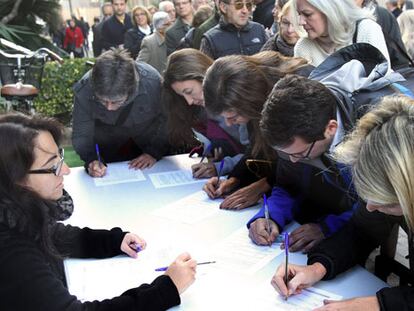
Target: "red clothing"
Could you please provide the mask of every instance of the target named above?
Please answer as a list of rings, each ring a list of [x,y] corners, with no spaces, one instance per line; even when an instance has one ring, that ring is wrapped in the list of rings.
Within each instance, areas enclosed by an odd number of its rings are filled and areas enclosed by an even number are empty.
[[[74,43],[75,48],[79,48],[83,45],[84,39],[81,29],[77,26],[74,27],[76,28],[67,27],[66,29],[63,47],[66,49],[69,45],[73,45]]]

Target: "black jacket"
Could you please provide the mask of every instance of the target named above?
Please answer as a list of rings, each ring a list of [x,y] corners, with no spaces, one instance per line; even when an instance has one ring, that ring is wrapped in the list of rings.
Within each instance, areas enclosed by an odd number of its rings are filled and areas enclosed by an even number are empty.
[[[329,238],[323,241],[314,249],[308,254],[308,264],[319,262],[326,268],[327,272],[324,279],[331,279],[340,273],[348,269],[357,264],[363,264],[370,252],[384,242],[388,237],[395,224],[399,224],[403,229],[407,231],[409,238],[409,255],[411,274],[413,274],[414,250],[412,240],[412,233],[408,229],[403,217],[390,216],[377,212],[368,212],[364,206],[360,206],[355,212],[351,220],[341,231]],[[396,287],[392,288],[385,288],[378,291],[377,296],[381,309],[390,311],[399,310],[414,310],[414,290],[410,287]]]
[[[267,36],[262,25],[254,22],[248,22],[243,28],[239,29],[232,24],[225,22],[223,17],[217,25],[205,33],[202,40],[200,50],[209,56],[214,59],[228,55],[252,55],[260,51],[261,48],[267,40]]]
[[[273,10],[275,1],[271,0],[263,0],[261,3],[257,4],[255,9],[253,13],[253,21],[261,24],[266,28],[270,29],[271,28],[274,21],[274,19],[272,11]]]
[[[110,49],[112,47],[117,47],[124,44],[124,36],[127,30],[133,27],[133,25],[130,17],[127,13],[125,16],[124,25],[114,15],[109,18],[103,23],[102,30],[102,48],[106,50]]]
[[[138,27],[133,27],[126,32],[124,38],[124,48],[129,50],[131,54],[132,58],[136,59],[138,55],[141,48],[141,45],[143,38],[147,35],[141,31]],[[153,31],[151,26],[151,33]]]
[[[99,144],[101,155],[106,162],[126,161],[136,157],[141,152],[146,153],[157,159],[165,155],[169,147],[166,131],[166,118],[163,111],[160,99],[161,78],[158,72],[148,64],[137,62],[136,68],[139,80],[135,93],[127,99],[127,105],[115,111],[108,111],[96,98],[90,83],[90,71],[74,86],[74,99],[73,124],[72,141],[74,148],[86,165],[97,158],[94,144]],[[129,154],[124,158],[120,158],[118,150],[131,140],[140,148],[139,152]],[[124,117],[124,122],[118,122]]]
[[[4,225],[0,225],[0,310],[24,311],[28,310],[37,311],[90,310],[165,310],[180,303],[180,298],[177,290],[171,279],[167,276],[160,276],[151,284],[144,284],[139,287],[131,289],[117,297],[102,301],[82,302],[68,292],[65,281],[63,266],[63,261],[59,259],[50,259],[40,248],[36,242],[8,228]],[[68,257],[83,258],[103,258],[121,255],[120,245],[125,233],[118,228],[110,230],[92,230],[88,228],[82,229],[55,223],[52,234],[58,251]]]

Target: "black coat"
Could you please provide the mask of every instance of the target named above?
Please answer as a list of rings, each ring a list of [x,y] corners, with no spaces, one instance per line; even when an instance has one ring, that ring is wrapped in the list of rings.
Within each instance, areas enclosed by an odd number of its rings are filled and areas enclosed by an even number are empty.
[[[106,50],[110,49],[112,47],[118,47],[124,44],[124,36],[127,31],[134,26],[133,25],[130,17],[127,13],[123,24],[113,15],[104,22],[102,28],[102,48]]]
[[[341,231],[329,238],[323,241],[314,249],[308,254],[308,264],[319,262],[326,268],[327,273],[323,279],[331,279],[340,273],[348,269],[357,264],[363,264],[369,254],[373,250],[384,242],[388,237],[395,224],[399,224],[409,234],[409,255],[411,275],[413,266],[413,252],[412,233],[407,230],[407,226],[403,217],[389,216],[376,211],[371,213],[367,211],[365,207],[361,206],[355,212],[351,220]],[[414,288],[402,287],[384,288],[378,291],[376,295],[379,301],[381,310],[414,310]]]
[[[147,35],[141,31],[140,31],[138,27],[134,27],[130,29],[125,33],[124,42],[124,48],[129,50],[131,54],[131,55],[135,60],[138,55],[141,48],[141,45],[143,38]],[[151,34],[153,31],[151,27],[151,29]]]
[[[150,285],[144,284],[139,287],[131,289],[116,297],[105,301],[82,302],[68,292],[66,287],[62,260],[52,260],[42,251],[36,242],[8,228],[4,225],[0,225],[0,310],[24,311],[29,310],[35,311],[94,310],[165,310],[180,303],[180,298],[177,290],[171,279],[164,275],[159,277]],[[58,251],[70,257],[83,258],[102,258],[115,256],[121,254],[120,245],[125,233],[118,228],[110,230],[92,230],[88,228],[81,229],[56,223],[52,234]]]

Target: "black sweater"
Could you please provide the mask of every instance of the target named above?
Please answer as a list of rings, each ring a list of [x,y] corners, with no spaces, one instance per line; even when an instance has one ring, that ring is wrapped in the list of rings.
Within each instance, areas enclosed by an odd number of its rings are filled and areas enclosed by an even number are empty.
[[[69,293],[66,287],[63,269],[63,261],[50,258],[41,250],[37,243],[1,225],[0,230],[0,310],[4,311],[33,310],[117,310],[165,310],[180,303],[180,299],[178,291],[170,278],[164,275],[159,277],[151,284],[145,284],[127,291],[121,295],[112,299],[101,301],[86,302],[82,303],[74,296]],[[121,254],[120,245],[125,234],[118,227],[111,230],[92,230],[88,228],[82,229],[61,224],[56,224],[53,231],[53,237],[58,251],[68,257],[87,258],[102,258],[115,256]]]

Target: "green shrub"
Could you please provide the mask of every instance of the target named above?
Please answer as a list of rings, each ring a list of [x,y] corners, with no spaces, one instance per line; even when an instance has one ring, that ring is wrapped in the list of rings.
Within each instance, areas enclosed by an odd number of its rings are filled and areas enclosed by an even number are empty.
[[[63,64],[59,64],[56,62],[48,62],[45,64],[42,81],[40,95],[35,99],[34,103],[36,111],[44,115],[58,118],[62,122],[67,125],[70,123],[73,107],[73,92],[72,87],[91,67],[85,64],[88,59],[81,59],[65,59]]]

